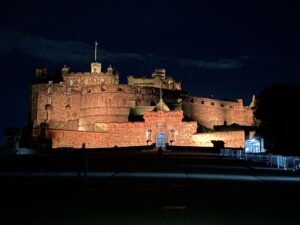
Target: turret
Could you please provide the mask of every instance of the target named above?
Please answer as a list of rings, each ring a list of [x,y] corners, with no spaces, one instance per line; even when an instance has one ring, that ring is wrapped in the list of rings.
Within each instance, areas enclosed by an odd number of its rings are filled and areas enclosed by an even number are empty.
[[[101,63],[97,62],[97,48],[98,44],[99,43],[95,42],[95,61],[91,63],[91,73],[101,73]]]
[[[101,73],[101,63],[97,62],[92,62],[91,65],[91,73]]]
[[[111,65],[107,68],[107,73],[111,73],[112,74],[113,73],[113,69]]]
[[[65,65],[64,66],[61,71],[62,71],[62,75],[68,74],[70,70],[70,68]]]
[[[155,76],[163,77],[163,79],[166,75],[166,70],[163,68],[161,68],[157,69],[159,68],[155,69],[154,73],[152,73],[152,77],[157,77]]]

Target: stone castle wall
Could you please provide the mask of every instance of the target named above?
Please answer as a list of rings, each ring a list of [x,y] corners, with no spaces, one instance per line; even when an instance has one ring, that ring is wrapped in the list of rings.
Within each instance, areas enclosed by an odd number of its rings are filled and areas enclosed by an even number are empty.
[[[212,146],[212,140],[225,141],[225,147],[243,147],[245,139],[244,131],[230,132],[216,132],[196,134],[198,125],[212,130],[215,125],[234,124],[251,127],[254,123],[252,110],[248,107],[243,106],[243,100],[238,98],[237,102],[189,96],[184,92],[180,91],[182,85],[165,74],[165,70],[157,70],[151,79],[128,77],[129,85],[119,84],[119,76],[109,67],[106,73],[101,72],[101,64],[97,63],[98,72],[86,73],[69,73],[69,68],[64,67],[62,71],[63,82],[57,83],[50,82],[46,84],[33,84],[31,91],[31,122],[34,128],[33,137],[38,135],[41,122],[47,124],[54,148],[65,147],[71,147],[80,148],[84,142],[88,148],[93,148],[121,146],[135,146],[155,143],[156,137],[159,133],[165,134],[167,143],[180,146]],[[174,111],[166,112],[152,112],[161,97],[159,88],[162,84],[164,102]],[[132,115],[141,117],[143,114],[145,122],[128,122]],[[184,116],[196,122],[183,122]],[[146,137],[147,131],[151,131],[151,137]]]
[[[156,89],[136,87],[118,84],[92,84],[84,86],[74,85],[71,86],[67,83],[64,82],[60,84],[35,84],[32,86],[31,103],[31,119],[34,127],[38,127],[40,123],[47,122],[50,128],[56,129],[79,130],[94,131],[94,124],[100,122],[109,123],[120,122],[118,123],[128,122],[128,118],[130,111],[130,109],[139,106],[149,106],[155,104],[159,101],[159,93]]]
[[[67,147],[80,148],[84,142],[87,148],[91,148],[112,147],[117,146],[121,147],[130,146],[145,146],[148,140],[148,144],[156,143],[156,136],[161,133],[165,133],[167,143],[170,143],[171,139],[175,140],[174,143],[185,143],[189,141],[197,129],[197,122],[182,122],[183,113],[178,111],[179,112],[146,112],[144,116],[145,122],[112,123],[106,123],[98,124],[102,127],[98,132],[65,130],[49,129],[48,134],[51,138],[53,148]],[[151,135],[147,137],[147,131],[151,130]],[[171,130],[174,130],[174,136],[172,137]]]
[[[127,77],[128,83],[130,85],[135,86],[150,87],[154,87],[159,88],[161,87],[165,89],[172,90],[181,90],[181,83],[174,80],[173,77],[166,75],[166,70],[162,68],[160,69],[155,69],[154,73],[152,73],[152,77],[150,78],[146,78],[146,76],[138,77],[133,76],[131,75]]]
[[[31,116],[34,126],[38,126],[41,122],[49,122],[50,128],[75,130],[74,129],[93,131],[95,122],[128,122],[128,118],[131,108],[136,108],[137,111],[141,106],[145,110],[143,106],[155,105],[159,100],[159,92],[156,88],[142,87],[136,87],[128,85],[102,84],[104,85],[95,84],[84,86],[70,86],[65,82],[60,84],[36,84],[32,86],[31,112]],[[254,124],[253,119],[253,113],[251,109],[243,106],[242,101],[236,102],[223,101],[209,98],[189,97],[182,102],[182,108],[185,116],[190,118],[207,128],[213,129],[213,125],[224,125],[226,120],[227,125],[236,124],[247,126],[251,126]],[[150,106],[145,109],[152,109]],[[176,98],[171,100],[175,102]]]
[[[245,145],[245,132],[243,131],[227,131],[225,132],[218,132],[200,133],[194,134],[192,138],[192,142],[191,146],[212,147],[213,147],[213,142],[211,141],[223,141],[224,143],[224,147],[227,148],[243,148]]]
[[[243,106],[243,102],[241,98],[236,102],[228,101],[224,101],[215,99],[195,97],[189,97],[183,102],[182,106],[185,116],[191,119],[197,121],[201,125],[209,129],[213,129],[214,125],[224,125],[225,123],[228,125],[234,124],[238,124],[242,126],[254,126],[253,115],[253,111],[248,107]]]
[[[50,129],[48,133],[52,140],[52,147],[55,148],[69,147],[76,148],[81,148],[84,142],[87,148],[98,148],[113,147],[117,146],[121,147],[136,146],[144,146],[148,144],[156,143],[156,136],[161,133],[166,134],[166,141],[169,145],[178,146],[188,146],[209,147],[213,147],[213,141],[224,141],[225,147],[230,148],[243,148],[245,141],[245,135],[244,131],[217,132],[205,133],[195,133],[197,128],[196,122],[181,122],[180,116],[181,118],[180,112],[165,112],[147,113],[146,114],[145,122],[114,123],[102,124],[102,132],[79,131],[63,130],[58,130]],[[146,142],[148,138],[146,134],[150,129],[152,132],[149,143]],[[171,130],[175,130],[173,138],[172,135]],[[170,143],[172,139],[174,143]]]

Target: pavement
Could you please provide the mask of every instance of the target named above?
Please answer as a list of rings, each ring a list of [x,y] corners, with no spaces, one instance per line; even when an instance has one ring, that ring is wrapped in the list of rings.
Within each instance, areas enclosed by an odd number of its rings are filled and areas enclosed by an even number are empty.
[[[269,168],[261,164],[229,159],[223,159],[215,154],[206,154],[194,152],[177,154],[173,153],[161,157],[154,153],[104,153],[90,154],[88,166],[89,170],[85,178],[80,159],[64,155],[56,156],[42,156],[10,158],[0,158],[0,184],[1,201],[0,220],[1,224],[102,224],[165,224],[203,224],[212,225],[217,224],[228,225],[236,224],[299,225],[300,177],[298,173]]]

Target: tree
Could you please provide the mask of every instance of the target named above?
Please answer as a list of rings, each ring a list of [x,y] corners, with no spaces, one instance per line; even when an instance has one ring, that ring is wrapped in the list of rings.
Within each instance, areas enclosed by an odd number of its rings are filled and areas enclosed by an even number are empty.
[[[255,104],[254,113],[258,126],[258,132],[265,140],[265,146],[268,151],[275,154],[296,155],[300,155],[299,143],[298,140],[299,138],[298,131],[300,127],[300,110],[298,105],[300,97],[300,86],[278,85],[272,85],[272,86],[265,88],[256,100]]]

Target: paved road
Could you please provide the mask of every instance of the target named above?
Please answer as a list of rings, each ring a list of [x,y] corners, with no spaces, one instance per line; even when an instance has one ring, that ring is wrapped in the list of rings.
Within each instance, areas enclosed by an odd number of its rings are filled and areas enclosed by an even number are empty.
[[[1,193],[1,203],[0,220],[1,224],[128,224],[132,225],[139,224],[226,224],[273,224],[299,224],[299,215],[300,189],[299,174],[267,168],[260,165],[220,158],[213,154],[170,154],[166,157],[159,157],[155,154],[117,154],[91,155],[90,160],[88,178],[78,177],[77,165],[78,161],[66,160],[66,158],[40,158],[14,159],[10,162],[19,163],[16,170],[10,170],[6,163],[2,164],[0,189]]]

